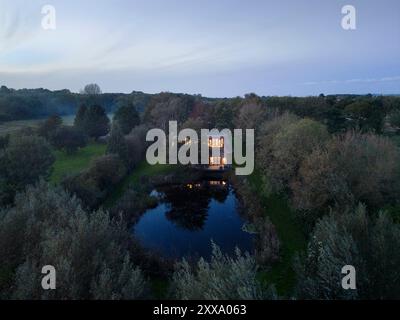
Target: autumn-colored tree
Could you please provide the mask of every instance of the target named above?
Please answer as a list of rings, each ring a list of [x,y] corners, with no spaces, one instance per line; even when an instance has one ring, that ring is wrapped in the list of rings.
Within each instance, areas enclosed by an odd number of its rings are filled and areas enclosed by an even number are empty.
[[[39,135],[45,138],[49,141],[51,141],[53,136],[60,127],[61,127],[62,123],[62,118],[58,115],[52,115],[43,123],[39,126],[38,131]]]
[[[301,165],[298,177],[292,184],[293,198],[293,204],[298,209],[309,211],[316,211],[325,210],[330,206],[354,206],[360,201],[374,208],[379,208],[391,203],[396,203],[400,196],[400,154],[397,147],[387,138],[371,134],[362,134],[358,132],[351,131],[335,137],[327,145],[317,148]]]

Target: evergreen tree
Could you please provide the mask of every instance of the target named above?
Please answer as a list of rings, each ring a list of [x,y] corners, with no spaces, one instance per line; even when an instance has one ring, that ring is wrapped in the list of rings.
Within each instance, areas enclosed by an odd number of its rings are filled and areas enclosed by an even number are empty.
[[[83,132],[85,131],[86,119],[86,113],[88,108],[83,104],[82,106],[81,104],[76,114],[76,116],[74,120],[74,126],[78,129],[79,129]]]
[[[132,129],[136,126],[140,124],[140,119],[139,114],[136,109],[134,105],[130,102],[127,103],[118,108],[114,115],[114,116],[113,120],[118,123],[121,129],[124,134],[129,134]]]
[[[126,164],[128,161],[128,149],[126,141],[123,133],[119,125],[115,123],[114,124],[112,128],[110,136],[108,140],[107,149],[107,153],[110,154],[115,154],[119,156],[121,160],[123,160]]]
[[[98,105],[94,105],[89,107],[89,108],[84,105],[81,105],[76,115],[74,122],[75,127],[83,132],[90,137],[97,138],[108,133],[109,129],[109,123],[110,121],[106,113],[104,108]]]

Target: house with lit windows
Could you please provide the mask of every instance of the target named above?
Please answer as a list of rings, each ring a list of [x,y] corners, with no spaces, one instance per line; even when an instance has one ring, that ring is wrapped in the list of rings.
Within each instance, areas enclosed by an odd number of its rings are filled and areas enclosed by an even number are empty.
[[[198,169],[208,171],[222,172],[225,171],[231,167],[231,164],[228,163],[228,159],[231,158],[232,146],[227,143],[227,137],[222,133],[220,134],[209,134],[207,137],[207,142],[209,151],[208,158],[208,164],[206,165],[202,164],[198,165],[193,165]],[[187,137],[185,140],[179,141],[179,144],[187,144],[198,143],[192,141]],[[201,151],[201,146],[198,144],[198,150]],[[199,152],[199,159],[201,159],[201,156]]]
[[[208,166],[206,169],[211,170],[224,171],[230,167],[227,160],[231,155],[232,150],[230,145],[225,143],[227,139],[223,134],[219,134],[215,135],[212,134],[208,136],[209,157],[209,161]]]

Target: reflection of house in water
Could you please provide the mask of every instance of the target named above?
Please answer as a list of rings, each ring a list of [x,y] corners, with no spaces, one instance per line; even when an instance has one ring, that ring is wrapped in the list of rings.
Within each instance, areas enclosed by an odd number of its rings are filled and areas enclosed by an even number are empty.
[[[204,180],[200,182],[190,183],[186,184],[186,188],[188,189],[192,189],[208,187],[208,186],[213,187],[226,187],[228,186],[226,181],[224,180]]]
[[[216,181],[201,180],[181,185],[172,185],[161,187],[157,190],[163,194],[162,201],[169,203],[168,209],[165,214],[166,218],[178,226],[192,231],[197,230],[201,230],[206,222],[208,215],[208,209],[213,200],[222,203],[225,201],[228,196],[231,189],[225,180]]]

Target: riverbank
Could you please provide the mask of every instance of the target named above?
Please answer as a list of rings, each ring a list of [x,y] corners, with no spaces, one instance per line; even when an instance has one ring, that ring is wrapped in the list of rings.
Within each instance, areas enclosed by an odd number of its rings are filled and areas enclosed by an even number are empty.
[[[280,257],[279,261],[273,264],[271,269],[260,274],[261,281],[270,284],[275,284],[279,296],[286,298],[290,298],[293,292],[296,282],[295,273],[293,269],[293,260],[296,254],[305,251],[307,243],[305,236],[300,225],[295,218],[295,214],[284,197],[277,195],[270,195],[266,194],[261,175],[259,172],[255,171],[252,175],[247,178],[254,193],[256,193],[264,209],[264,214],[269,218],[276,228],[280,243]]]

